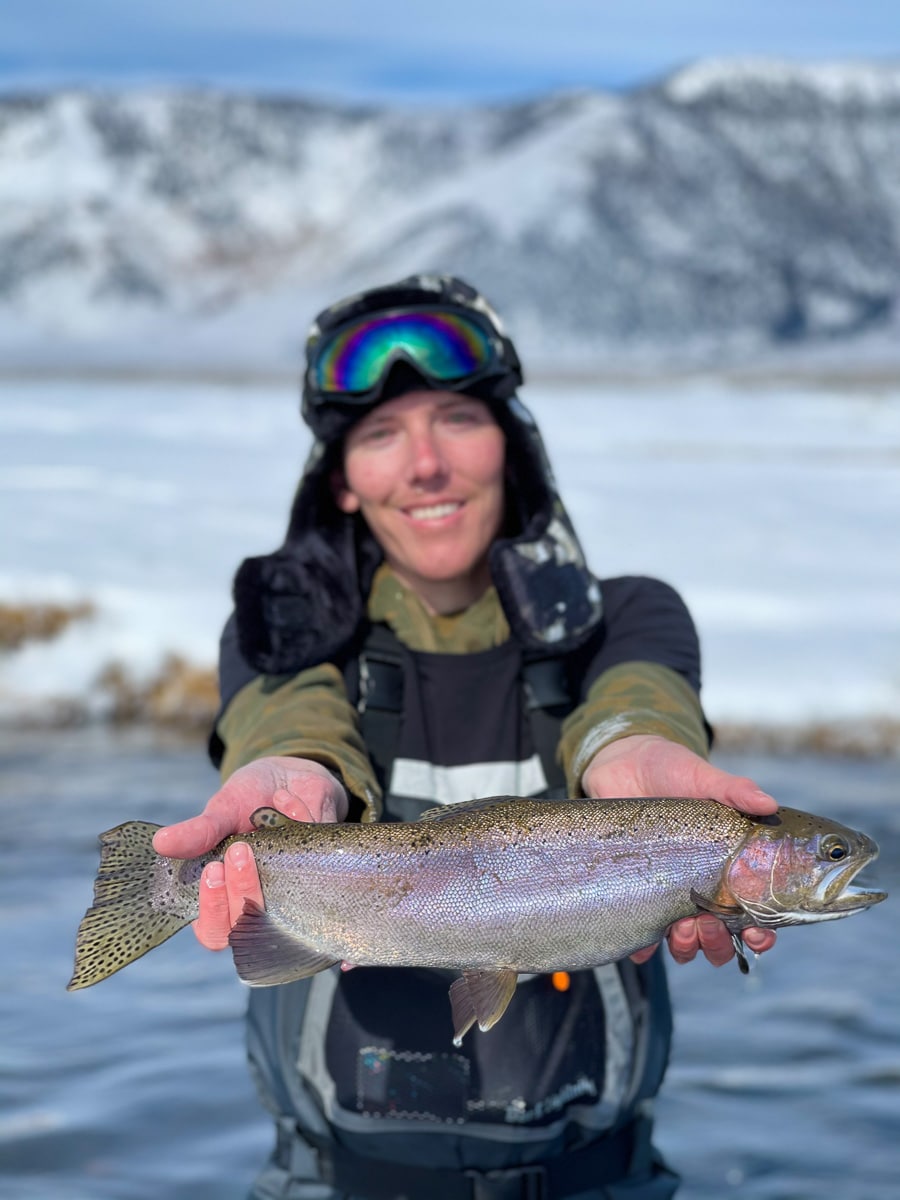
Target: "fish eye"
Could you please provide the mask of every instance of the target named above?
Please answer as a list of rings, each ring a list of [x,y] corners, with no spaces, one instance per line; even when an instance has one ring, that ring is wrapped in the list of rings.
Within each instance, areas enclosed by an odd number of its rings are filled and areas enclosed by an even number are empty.
[[[831,836],[823,839],[819,853],[819,857],[835,862],[841,861],[850,854],[850,848],[846,840],[837,836]]]

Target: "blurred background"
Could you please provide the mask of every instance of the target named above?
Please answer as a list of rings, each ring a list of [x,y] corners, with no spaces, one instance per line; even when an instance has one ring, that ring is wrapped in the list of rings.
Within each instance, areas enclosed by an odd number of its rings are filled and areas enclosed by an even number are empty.
[[[0,69],[0,494],[11,515],[0,551],[0,718],[39,724],[102,718],[207,722],[215,702],[211,671],[236,563],[277,544],[308,439],[295,413],[303,340],[313,314],[339,296],[422,269],[452,271],[476,283],[500,310],[526,362],[525,398],[543,421],[561,484],[600,576],[632,571],[662,575],[685,593],[705,638],[707,705],[722,734],[752,725],[769,739],[893,745],[900,716],[900,556],[897,552],[900,343],[900,34],[889,3],[758,4],[736,13],[714,3],[562,3],[476,4],[423,15],[411,3],[352,0],[335,11],[287,2],[196,4],[6,2]]]
[[[12,1021],[0,1102],[0,1165],[17,1197],[242,1196],[270,1138],[241,1063],[241,991],[227,962],[199,957],[187,936],[92,993],[64,996],[75,926],[89,899],[98,830],[133,816],[165,821],[196,812],[216,785],[202,745],[216,706],[215,653],[237,563],[278,545],[309,440],[299,418],[299,375],[306,327],[319,308],[347,293],[419,270],[454,271],[481,288],[500,311],[526,363],[524,398],[542,425],[563,495],[597,573],[660,575],[684,594],[702,634],[705,708],[718,733],[717,756],[796,806],[826,811],[879,837],[881,884],[896,878],[900,824],[900,30],[891,0],[819,0],[728,6],[708,0],[528,0],[429,7],[399,0],[316,6],[288,1],[4,0],[0,41],[0,696],[0,920],[15,966],[0,987]],[[686,1200],[724,1196],[893,1198],[898,1164],[888,1126],[900,1117],[896,955],[885,965],[891,902],[856,922],[795,933],[807,956],[771,955],[749,983],[703,970],[672,972],[682,1030],[663,1103],[662,1140],[686,1178]],[[760,1152],[745,1135],[766,1123],[798,1135]],[[25,844],[11,816],[31,813]],[[696,1131],[712,1122],[719,1131],[713,1148]]]

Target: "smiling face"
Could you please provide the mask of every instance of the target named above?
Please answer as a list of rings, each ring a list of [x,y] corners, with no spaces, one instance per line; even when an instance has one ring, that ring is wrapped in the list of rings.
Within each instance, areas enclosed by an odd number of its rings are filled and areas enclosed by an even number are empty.
[[[490,583],[488,552],[503,523],[504,509],[505,438],[485,402],[458,393],[424,390],[410,392],[381,404],[354,425],[345,438],[342,478],[335,484],[335,500],[344,513],[360,512],[384,552],[387,564],[436,613],[458,612],[475,601]]]

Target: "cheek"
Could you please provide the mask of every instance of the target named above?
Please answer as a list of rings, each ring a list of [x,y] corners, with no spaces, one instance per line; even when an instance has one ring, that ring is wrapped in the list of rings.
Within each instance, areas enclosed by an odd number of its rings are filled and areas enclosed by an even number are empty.
[[[504,448],[501,446],[500,452],[493,461],[489,487],[491,498],[492,519],[491,537],[498,536],[504,521],[506,506],[506,476]]]
[[[495,493],[502,498],[505,488],[505,440],[499,429],[491,429],[477,445],[470,447],[465,460],[465,470],[469,477],[487,491]]]
[[[344,473],[346,485],[346,501],[342,505],[345,511],[356,511],[361,505],[376,503],[385,498],[389,490],[390,471],[384,469],[384,465],[366,456],[349,454],[345,458]]]

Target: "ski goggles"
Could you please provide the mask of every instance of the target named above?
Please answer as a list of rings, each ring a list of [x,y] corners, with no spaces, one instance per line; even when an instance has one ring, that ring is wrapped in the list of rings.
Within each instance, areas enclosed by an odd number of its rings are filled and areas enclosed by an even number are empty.
[[[511,372],[502,339],[487,319],[482,320],[478,314],[438,306],[391,310],[361,316],[344,325],[323,333],[308,350],[307,393],[317,406],[337,401],[360,405],[377,398],[387,375],[396,362],[407,362],[431,384],[445,384],[452,390],[462,391],[467,384]]]

